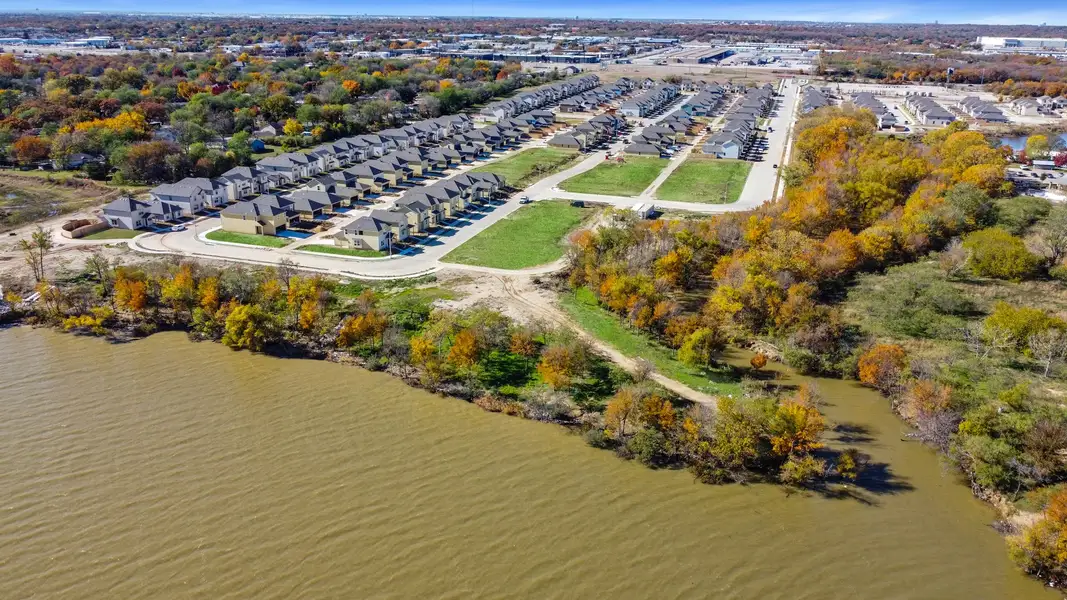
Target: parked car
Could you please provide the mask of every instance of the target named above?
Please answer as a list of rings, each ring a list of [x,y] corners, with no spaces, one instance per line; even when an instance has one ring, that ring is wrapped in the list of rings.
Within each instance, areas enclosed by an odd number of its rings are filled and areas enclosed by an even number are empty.
[[[527,204],[531,203],[531,199],[527,196],[522,196],[519,200],[520,205],[521,204]]]
[[[578,200],[574,200],[569,203],[573,207],[584,208],[584,201]]]

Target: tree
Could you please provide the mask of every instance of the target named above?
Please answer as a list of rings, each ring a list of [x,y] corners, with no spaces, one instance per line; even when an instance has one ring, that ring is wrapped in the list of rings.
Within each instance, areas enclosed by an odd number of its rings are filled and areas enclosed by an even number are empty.
[[[639,404],[640,415],[639,416],[641,422],[646,426],[662,431],[668,432],[673,430],[676,424],[676,416],[674,407],[669,400],[654,393],[644,397]]]
[[[160,141],[154,141],[135,144],[116,154],[113,159],[124,181],[151,183],[171,179],[173,175],[181,175],[173,172],[174,165],[180,165],[185,158],[179,147],[172,143]]]
[[[1067,354],[1067,336],[1062,329],[1050,328],[1030,335],[1027,341],[1029,349],[1032,355],[1043,367],[1043,376],[1047,378],[1054,364],[1062,362]]]
[[[471,329],[465,329],[456,334],[447,356],[447,360],[458,369],[465,372],[472,373],[478,361],[479,355],[481,350],[478,338]]]
[[[38,225],[31,235],[30,240],[19,240],[19,248],[23,252],[25,262],[30,267],[37,282],[42,282],[45,278],[45,260],[48,253],[54,246],[50,233]]]
[[[28,165],[36,162],[48,157],[50,150],[50,144],[39,137],[31,135],[26,135],[21,137],[12,144],[12,149],[16,160],[19,164]]]
[[[537,370],[544,382],[554,389],[560,389],[569,386],[579,371],[579,358],[572,347],[567,345],[556,344],[548,347],[543,350]]]
[[[714,363],[714,357],[725,348],[725,340],[717,329],[702,327],[688,336],[678,351],[678,359],[685,364],[699,368],[708,367]]]
[[[291,280],[297,273],[297,264],[289,258],[283,258],[277,263],[276,270],[278,279],[287,291],[289,289]]]
[[[147,285],[144,280],[128,278],[125,274],[120,272],[116,277],[114,289],[114,300],[117,307],[121,309],[126,309],[136,313],[141,312],[147,305],[148,298]]]
[[[1020,351],[1025,349],[1030,337],[1050,329],[1067,330],[1067,323],[1056,317],[1051,316],[1041,309],[1023,306],[1014,306],[1002,301],[998,301],[994,304],[992,312],[983,322],[984,334],[990,344],[997,338],[1006,338],[998,349],[1014,349]]]
[[[197,293],[192,268],[189,264],[182,264],[173,277],[163,283],[160,293],[161,299],[171,305],[175,311],[191,311],[197,300]]]
[[[300,122],[293,118],[290,118],[285,121],[283,128],[283,132],[288,136],[298,136],[302,134],[304,130],[303,126]]]
[[[282,94],[276,94],[270,96],[264,100],[260,107],[265,118],[269,121],[274,122],[289,118],[295,114],[296,107],[294,102],[289,96]]]
[[[1050,265],[1058,265],[1067,255],[1067,207],[1057,204],[1051,208],[1049,212],[1036,229],[1036,239],[1042,251],[1048,257]]]
[[[197,290],[199,307],[206,311],[213,314],[218,310],[220,305],[219,288],[219,279],[216,277],[205,277],[200,282]]]
[[[711,454],[724,468],[735,473],[742,471],[759,456],[759,448],[764,429],[756,415],[752,414],[742,405],[732,398],[719,398],[718,411],[712,433]]]
[[[903,348],[895,344],[879,344],[874,346],[860,357],[858,364],[858,373],[860,381],[877,389],[883,393],[888,394],[895,389],[898,384],[906,366],[906,354]]]
[[[383,314],[373,309],[362,314],[350,316],[343,321],[339,331],[337,345],[343,348],[351,347],[357,344],[369,341],[376,343],[383,335],[388,326],[388,318]]]
[[[963,246],[970,254],[968,263],[975,273],[982,276],[1018,281],[1032,275],[1039,260],[1026,247],[1022,240],[999,228],[995,227],[973,232],[964,239]]]
[[[1043,518],[1024,530],[1023,534],[1009,539],[1010,552],[1014,561],[1024,570],[1055,586],[1067,585],[1067,491],[1061,491],[1052,497],[1044,511]]]
[[[825,429],[825,420],[816,407],[797,398],[791,398],[779,404],[770,423],[770,438],[774,452],[782,456],[789,456],[806,453],[821,447],[820,439]]]
[[[92,274],[94,278],[100,285],[104,296],[108,295],[111,291],[112,283],[112,270],[110,261],[100,252],[94,250],[86,260],[86,270]]]
[[[272,316],[263,309],[257,305],[237,304],[226,318],[222,343],[235,350],[246,349],[256,352],[261,351],[272,338],[274,325]]]
[[[637,395],[635,390],[629,387],[625,387],[618,390],[614,396],[610,399],[605,409],[604,416],[608,434],[617,439],[625,439],[629,434],[630,429],[638,417]]]
[[[1033,159],[1043,159],[1047,158],[1051,151],[1051,144],[1047,135],[1036,134],[1028,137],[1025,146],[1026,155]]]

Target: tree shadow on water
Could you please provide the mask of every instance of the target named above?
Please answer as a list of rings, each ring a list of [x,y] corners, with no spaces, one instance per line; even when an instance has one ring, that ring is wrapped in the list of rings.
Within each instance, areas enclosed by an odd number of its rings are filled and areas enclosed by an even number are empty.
[[[870,429],[866,426],[858,423],[842,422],[833,427],[832,431],[836,436],[835,441],[845,444],[863,444],[873,442],[874,438],[871,434]]]

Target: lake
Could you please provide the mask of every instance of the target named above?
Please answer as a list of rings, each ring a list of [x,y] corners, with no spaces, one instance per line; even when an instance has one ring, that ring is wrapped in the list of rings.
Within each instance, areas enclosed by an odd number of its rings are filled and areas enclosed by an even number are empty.
[[[653,471],[589,447],[562,428],[481,411],[470,404],[413,389],[386,375],[324,362],[261,357],[169,333],[122,345],[22,327],[0,331],[0,585],[4,598],[153,599],[487,598],[946,599],[1047,599],[1059,597],[1013,569],[1002,539],[988,526],[994,516],[927,448],[903,439],[906,431],[882,397],[847,382],[820,380],[828,418],[840,426],[832,445],[856,445],[881,464],[847,500],[791,493],[774,485],[712,486],[695,483],[685,471]]]

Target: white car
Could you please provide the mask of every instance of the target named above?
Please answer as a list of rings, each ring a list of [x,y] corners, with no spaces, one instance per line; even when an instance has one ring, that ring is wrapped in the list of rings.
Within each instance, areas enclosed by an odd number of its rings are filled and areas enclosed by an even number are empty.
[[[170,229],[171,232],[177,232],[184,231],[186,230],[186,226],[182,224],[177,224],[179,225],[172,226]]]

